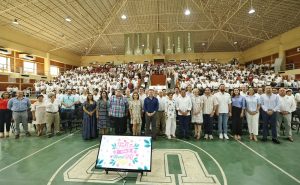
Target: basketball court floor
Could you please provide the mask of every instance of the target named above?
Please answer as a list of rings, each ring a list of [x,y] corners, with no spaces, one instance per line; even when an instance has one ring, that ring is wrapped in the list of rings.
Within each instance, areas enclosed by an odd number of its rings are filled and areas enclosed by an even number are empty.
[[[231,137],[229,141],[221,141],[218,139],[211,141],[181,140],[177,139],[171,140],[160,138],[153,143],[152,162],[152,172],[145,173],[141,178],[140,174],[132,173],[125,174],[123,173],[109,172],[107,176],[104,171],[94,169],[99,144],[99,140],[85,141],[82,140],[80,130],[70,134],[66,134],[48,139],[44,137],[39,138],[35,137],[25,138],[25,135],[16,141],[13,137],[0,141],[0,184],[19,185],[66,185],[101,184],[123,184],[124,182],[120,176],[127,175],[126,180],[126,184],[172,185],[187,184],[200,185],[204,184],[245,185],[295,185],[300,184],[300,167],[299,163],[300,145],[300,135],[294,132],[294,138],[296,142],[292,143],[283,139],[281,145],[275,145],[270,141],[266,143],[249,141],[248,137],[244,136],[241,142],[234,141]]]

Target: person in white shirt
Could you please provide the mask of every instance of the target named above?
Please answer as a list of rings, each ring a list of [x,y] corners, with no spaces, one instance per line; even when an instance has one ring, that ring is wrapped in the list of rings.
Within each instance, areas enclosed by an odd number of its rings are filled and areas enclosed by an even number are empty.
[[[176,105],[176,109],[178,112],[179,121],[180,127],[180,138],[184,138],[189,139],[189,128],[190,118],[192,107],[192,103],[191,98],[186,95],[186,91],[185,89],[181,89],[181,96],[177,98]]]
[[[83,94],[80,95],[79,100],[82,105],[87,99],[87,96],[88,94],[86,90],[85,91],[84,89]]]
[[[147,76],[144,77],[144,82],[145,88],[147,88],[149,79],[149,77]]]
[[[159,91],[159,95],[157,97],[159,104],[159,106],[156,117],[156,127],[157,135],[161,136],[165,134],[166,123],[165,122],[165,113],[164,115],[165,108],[165,102],[166,98],[167,97],[163,96],[163,92],[161,91]]]
[[[280,127],[283,122],[284,126],[286,135],[287,133],[288,135],[288,140],[292,142],[293,142],[291,127],[292,111],[293,113],[296,109],[296,104],[294,98],[291,97],[286,95],[286,91],[284,88],[280,88],[279,91],[278,98],[279,96],[279,105],[280,103],[279,109],[277,113],[277,137],[281,136],[280,135]]]
[[[194,137],[198,140],[200,139],[201,135],[201,129],[203,121],[202,108],[203,110],[203,100],[201,96],[199,96],[200,92],[199,93],[199,88],[198,90],[197,88],[193,90],[194,96],[192,96],[192,121],[190,122],[194,123]]]
[[[219,92],[218,92],[214,95],[217,99],[218,103],[217,117],[218,115],[218,126],[219,138],[221,139],[226,138],[224,139],[229,139],[228,135],[227,134],[227,125],[229,116],[231,116],[231,97],[229,93],[225,92],[225,85],[223,84],[222,83],[219,87]]]
[[[166,79],[167,85],[169,90],[171,87],[171,77],[169,75]]]
[[[241,88],[240,95],[244,97],[247,96],[247,89],[246,85],[242,85]]]
[[[170,92],[168,94],[168,100],[167,98],[165,102],[165,106],[166,124],[166,131],[165,133],[168,139],[175,138],[176,126],[176,103],[174,99],[173,98],[173,94],[174,93]]]
[[[48,101],[46,103],[46,117],[47,131],[48,137],[52,137],[54,134],[59,135],[60,127],[60,118],[58,110],[59,112],[60,101],[57,99],[56,98],[54,93],[49,93],[48,97]],[[54,125],[54,129],[52,132],[52,123]]]
[[[32,116],[34,122],[37,128],[37,136],[41,136],[43,134],[43,130],[45,125],[45,119],[44,119],[46,111],[45,105],[44,96],[40,94],[40,95],[37,96],[37,101],[31,106]]]
[[[97,90],[94,90],[93,93],[93,97],[94,101],[98,102],[97,101],[99,100],[100,96]]]
[[[300,119],[300,90],[299,88],[299,93],[298,91],[295,95],[295,99],[297,107],[296,110],[297,108],[296,113],[297,114],[299,119]]]
[[[213,138],[212,134],[213,130],[213,117],[216,111],[218,103],[216,97],[212,95],[211,90],[209,87],[205,88],[204,95],[202,95],[203,103],[203,111],[204,137],[206,140],[209,137],[210,140],[214,139]]]

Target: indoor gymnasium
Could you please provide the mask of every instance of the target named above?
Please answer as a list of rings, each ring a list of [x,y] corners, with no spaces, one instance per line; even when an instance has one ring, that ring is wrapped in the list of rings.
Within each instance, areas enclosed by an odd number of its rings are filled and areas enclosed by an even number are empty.
[[[107,185],[111,184],[170,185],[296,185],[300,184],[300,29],[300,0],[0,0],[0,185]]]

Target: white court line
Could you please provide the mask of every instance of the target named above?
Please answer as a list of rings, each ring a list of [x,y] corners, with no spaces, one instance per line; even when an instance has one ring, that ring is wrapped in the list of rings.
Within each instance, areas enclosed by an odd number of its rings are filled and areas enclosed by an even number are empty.
[[[47,184],[47,185],[51,185],[53,181],[59,172],[63,167],[77,156],[86,151],[90,149],[91,148],[92,148],[100,144],[95,144],[97,145],[94,145],[85,149],[78,153],[73,156],[63,164],[59,167],[49,180]]]
[[[224,171],[221,166],[215,158],[203,149],[194,144],[191,143],[180,139],[175,139],[183,142],[184,142],[193,146],[197,148],[203,152],[211,158],[215,163],[218,167],[221,173],[223,179],[224,185],[227,185],[227,179]]]
[[[237,140],[239,143],[251,151],[257,155],[261,158],[268,162],[270,164],[274,167],[276,168],[283,173],[288,176],[292,179],[296,181],[296,182],[300,184],[300,180],[290,174],[275,164],[260,154],[253,149],[249,147],[249,146],[242,142],[238,140]],[[232,135],[229,136],[233,137]]]
[[[33,153],[13,163],[1,169],[0,168],[0,173],[10,167],[17,164],[30,157],[50,147],[63,140],[71,136],[75,133],[79,131],[77,131],[64,137],[56,141],[55,142],[48,145]]]

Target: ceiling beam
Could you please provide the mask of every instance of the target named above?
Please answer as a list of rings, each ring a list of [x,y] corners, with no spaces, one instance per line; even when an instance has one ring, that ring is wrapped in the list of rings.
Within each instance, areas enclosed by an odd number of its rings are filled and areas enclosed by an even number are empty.
[[[244,37],[251,38],[257,40],[265,41],[265,39],[253,36],[251,36],[247,35],[234,32],[221,29],[220,31],[223,32],[232,34]]]
[[[111,23],[113,20],[118,14],[121,9],[126,5],[127,1],[128,0],[122,0],[124,1],[119,0],[121,1],[118,1],[114,7],[113,7],[111,12],[109,16],[109,19],[104,23],[104,27],[103,28],[98,35],[92,44],[86,52],[85,55],[87,55],[92,49],[96,43],[101,37],[104,32]]]

